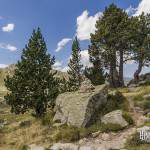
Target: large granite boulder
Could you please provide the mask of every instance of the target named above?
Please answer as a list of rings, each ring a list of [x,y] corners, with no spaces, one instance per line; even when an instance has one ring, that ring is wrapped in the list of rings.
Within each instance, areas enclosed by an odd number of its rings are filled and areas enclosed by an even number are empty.
[[[100,108],[104,106],[107,101],[107,97],[108,89],[106,85],[100,85],[102,86],[97,86],[94,91],[84,93],[78,92],[80,91],[74,92],[70,92],[64,93],[58,96],[56,100],[55,112],[56,112],[53,120],[55,121],[53,122],[65,123],[63,124],[67,123],[68,125],[72,125],[78,127],[86,127],[91,125],[94,120],[94,117],[98,114],[97,111],[101,109]]]
[[[124,119],[122,115],[122,111],[120,110],[116,110],[114,111],[113,111],[105,115],[101,118],[101,122],[105,124],[109,124],[109,123],[113,124],[117,124],[121,126],[121,127],[125,127],[128,126],[128,122]]]

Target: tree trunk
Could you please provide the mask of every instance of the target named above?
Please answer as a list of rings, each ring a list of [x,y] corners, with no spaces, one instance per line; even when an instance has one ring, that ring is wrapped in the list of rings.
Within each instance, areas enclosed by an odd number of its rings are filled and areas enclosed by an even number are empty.
[[[120,87],[123,87],[124,85],[123,71],[123,50],[120,50],[120,58],[119,71],[119,79]]]
[[[110,77],[109,81],[110,83],[110,87],[115,88],[119,87],[119,81],[118,72],[116,68],[116,59],[115,61],[111,61],[110,66],[110,73],[109,77]]]
[[[138,68],[135,72],[134,75],[134,79],[135,83],[138,83],[139,79],[139,74],[141,73],[143,65],[143,60],[141,58],[139,61]]]

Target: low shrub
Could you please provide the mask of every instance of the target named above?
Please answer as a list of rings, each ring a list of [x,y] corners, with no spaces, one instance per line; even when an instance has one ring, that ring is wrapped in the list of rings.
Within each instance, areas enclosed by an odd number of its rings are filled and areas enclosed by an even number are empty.
[[[80,139],[90,137],[92,133],[94,133],[98,131],[105,132],[117,132],[123,129],[120,125],[116,124],[103,124],[100,122],[98,122],[96,123],[90,127],[88,128],[79,128],[71,126],[64,125],[60,127],[54,128],[53,129],[53,133],[51,137],[51,140],[54,142],[74,142],[79,140]]]
[[[145,111],[146,111],[150,110],[150,100],[144,100],[140,101],[136,101],[135,103],[135,106],[137,106],[141,108]]]
[[[78,128],[69,126],[64,125],[66,126],[63,126],[55,131],[55,133],[52,138],[53,141],[56,142],[60,141],[65,142],[72,142],[76,141],[80,139],[80,134]]]
[[[25,121],[23,121],[18,125],[21,127],[27,127],[31,126],[31,121],[29,120]]]
[[[140,137],[139,133],[135,133],[132,137],[133,138],[128,139],[127,144],[126,142],[126,147],[124,148],[127,148],[129,150],[149,150],[149,144],[147,144],[143,141],[140,140],[139,135]]]
[[[140,136],[139,133],[135,133],[129,141],[128,141],[131,146],[136,146],[141,144],[141,141],[139,137]]]
[[[119,125],[120,124],[115,124],[110,123],[106,124],[102,124],[101,127],[101,131],[104,132],[108,132],[106,133],[111,132],[117,132],[123,129],[124,128]]]
[[[150,100],[145,100],[143,103],[143,109],[146,110],[150,109]]]
[[[42,123],[42,125],[51,127],[53,124],[53,116],[54,116],[53,112],[50,112],[46,114],[42,117],[41,121]]]
[[[139,83],[139,86],[149,86],[150,84],[150,80],[147,80],[144,82]]]
[[[107,102],[101,111],[102,113],[102,115],[104,115],[112,111],[119,109],[126,111],[128,111],[128,102],[124,96],[123,96],[121,92],[117,91],[116,90],[115,94],[109,94],[108,93]]]
[[[117,132],[123,129],[120,125],[116,124],[110,124],[112,123],[106,124],[102,124],[104,123],[97,122],[97,123],[88,128],[86,128],[80,129],[80,138],[88,137],[89,136],[93,133],[97,132],[98,131],[105,132],[109,133],[107,132]]]
[[[127,112],[123,112],[123,114],[122,114],[124,119],[130,124],[128,125],[133,125],[134,123],[134,121],[130,114]]]
[[[136,103],[138,101],[143,101],[144,99],[142,95],[138,95],[133,98],[133,99]]]
[[[24,144],[22,144],[19,146],[19,150],[28,150],[29,149],[28,145]]]

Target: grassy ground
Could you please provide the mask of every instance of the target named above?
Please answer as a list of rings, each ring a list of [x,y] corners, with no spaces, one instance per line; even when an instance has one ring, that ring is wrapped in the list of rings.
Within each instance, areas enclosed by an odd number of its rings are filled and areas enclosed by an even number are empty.
[[[127,88],[119,89],[123,94],[123,95],[129,99],[129,98],[133,100],[134,106],[139,107],[143,110],[146,112],[144,113],[150,112],[150,99],[144,99],[143,96],[147,94],[150,94],[150,86],[140,86],[142,87],[138,87],[133,90],[129,91],[129,89]],[[141,144],[137,142],[133,137],[131,140],[130,138],[126,145],[126,149],[131,150],[150,150],[150,144]],[[147,122],[142,125],[143,126],[150,126],[150,122]]]
[[[38,119],[34,118],[31,114],[31,112],[25,113],[27,114],[19,115],[11,114],[10,111],[9,113],[10,109],[7,105],[0,105],[0,120],[6,120],[8,124],[3,127],[5,128],[0,129],[0,150],[23,150],[23,149],[26,145],[33,144],[33,143],[38,145],[38,144],[45,147],[49,147],[52,143],[61,140],[65,141],[65,142],[78,140],[80,138],[84,137],[89,136],[90,133],[95,132],[99,130],[106,132],[112,131],[112,130],[116,131],[120,130],[118,126],[114,125],[103,126],[103,125],[98,123],[87,129],[82,128],[78,129],[74,127],[69,127],[65,126],[59,127],[52,127],[52,113],[50,112],[44,117],[46,118]],[[136,102],[135,97],[140,95],[141,96],[150,93],[150,86],[145,86],[147,87],[139,87],[135,89],[135,90],[131,92],[127,88],[119,89],[120,92],[127,98],[131,97],[135,100],[135,104]],[[135,144],[133,148],[133,146],[128,144],[128,149],[131,150],[148,150],[149,146],[150,145],[138,145],[137,147]],[[6,90],[0,89],[0,98],[1,96],[0,103],[5,93],[6,95]],[[25,126],[21,126],[20,123],[24,121],[30,121],[30,125]],[[143,101],[143,99],[139,99],[138,101]],[[150,125],[149,123],[148,123],[144,125]],[[127,106],[127,103],[124,105]]]

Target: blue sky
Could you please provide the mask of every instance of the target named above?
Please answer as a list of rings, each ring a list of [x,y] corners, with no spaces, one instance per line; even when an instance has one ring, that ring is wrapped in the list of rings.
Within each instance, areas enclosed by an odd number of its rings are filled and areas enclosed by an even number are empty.
[[[150,12],[150,4],[149,0],[99,0],[12,0],[0,0],[0,66],[3,67],[12,63],[16,63],[20,56],[23,48],[28,41],[32,32],[33,28],[40,27],[45,38],[47,45],[49,53],[55,55],[57,63],[55,65],[56,69],[65,70],[71,51],[71,39],[77,34],[80,40],[81,47],[83,51],[82,60],[85,65],[89,64],[87,59],[88,55],[86,50],[88,46],[89,42],[89,32],[94,32],[94,25],[96,20],[101,14],[107,5],[108,6],[112,2],[116,4],[120,7],[126,10],[127,8],[130,12],[134,9],[134,13],[140,14],[141,11]],[[133,72],[137,67],[133,64],[128,64],[125,68],[125,76],[132,76]],[[150,71],[150,69],[148,68],[143,71]]]

